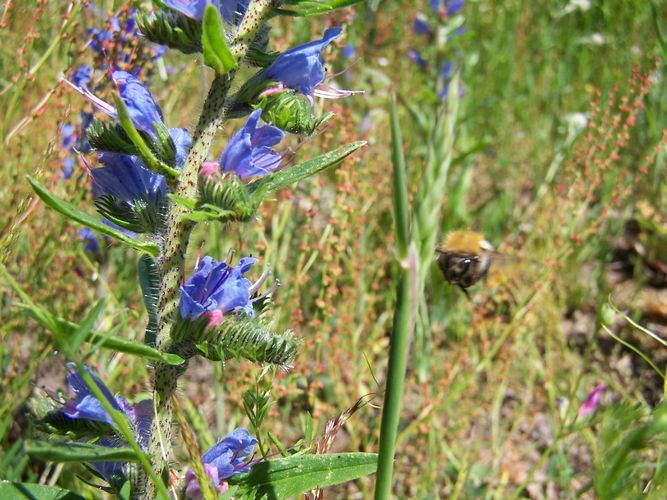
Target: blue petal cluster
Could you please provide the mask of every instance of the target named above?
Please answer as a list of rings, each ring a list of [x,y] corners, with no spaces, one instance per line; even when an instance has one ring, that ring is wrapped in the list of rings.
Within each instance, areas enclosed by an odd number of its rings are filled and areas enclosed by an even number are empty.
[[[322,50],[341,35],[342,31],[341,27],[333,27],[326,30],[322,39],[310,42],[296,47],[282,53],[261,73],[266,80],[278,82],[284,86],[310,96],[316,86],[324,81],[325,71],[321,55]]]
[[[204,10],[208,4],[214,5],[220,12],[223,18],[228,22],[236,25],[241,21],[251,0],[163,0],[164,4],[181,13],[186,16],[199,21],[203,20]]]
[[[147,133],[157,139],[157,134],[155,128],[156,124],[164,126],[162,111],[155,102],[151,94],[143,83],[130,73],[118,70],[112,73],[112,80],[116,85],[120,96],[127,109],[130,118],[134,126],[139,130]],[[80,93],[98,109],[108,115],[117,119],[118,115],[115,107],[94,95],[88,88],[75,85],[69,81],[68,83]],[[175,142],[180,142],[182,146],[187,142],[188,148],[190,139],[184,137],[183,129],[171,129],[170,134]]]
[[[68,364],[69,372],[67,379],[70,389],[74,394],[74,398],[65,402],[61,412],[67,417],[73,419],[87,420],[114,425],[113,419],[105,409],[99,399],[94,395],[73,364]],[[143,450],[149,446],[150,430],[153,412],[153,405],[151,400],[144,400],[132,406],[123,396],[115,397],[101,380],[89,368],[85,367],[86,372],[90,376],[112,408],[125,414],[132,425],[136,441]],[[111,484],[123,476],[123,464],[116,462],[94,463],[93,465]],[[98,444],[109,447],[117,447],[125,444],[113,435],[109,435],[98,440]]]
[[[222,172],[233,172],[243,179],[255,176],[263,176],[276,169],[283,157],[279,154],[271,148],[284,138],[284,132],[277,127],[269,125],[258,126],[262,112],[260,108],[251,113],[246,123],[229,141],[220,158],[220,168]]]
[[[245,428],[237,428],[228,436],[222,439],[202,456],[202,462],[207,473],[216,487],[221,492],[226,491],[227,487],[225,480],[236,474],[249,471],[250,467],[249,461],[257,442],[256,438],[250,435]],[[189,470],[185,477],[186,487],[186,494],[188,498],[196,499],[201,497],[200,486],[193,472]]]
[[[144,166],[139,157],[130,155],[104,152],[97,157],[104,167],[92,169],[91,174],[93,181],[93,189],[95,196],[111,195],[133,205],[137,199],[146,199],[155,200],[159,193],[166,197],[167,187],[164,177],[151,171]]]
[[[250,316],[254,316],[250,295],[251,282],[243,276],[257,260],[251,257],[240,259],[239,265],[235,267],[231,266],[207,256],[200,263],[195,271],[181,288],[181,295],[179,307],[181,318],[187,320],[195,320],[207,313],[212,313],[216,311],[223,314],[234,311],[243,311]]]
[[[465,4],[465,0],[430,0],[430,6],[433,11],[438,12],[445,12],[449,16],[453,15],[461,11]]]

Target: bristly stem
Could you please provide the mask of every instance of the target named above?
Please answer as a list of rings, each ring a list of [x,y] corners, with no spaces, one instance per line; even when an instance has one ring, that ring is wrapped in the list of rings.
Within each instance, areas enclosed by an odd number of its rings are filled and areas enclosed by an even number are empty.
[[[159,263],[161,282],[158,306],[158,328],[156,342],[157,349],[163,352],[170,352],[176,348],[171,337],[172,326],[178,306],[179,288],[184,271],[186,251],[194,224],[186,218],[188,209],[178,204],[173,204],[167,219],[166,235]],[[206,160],[214,137],[225,119],[225,101],[236,71],[232,71],[214,79],[204,105],[193,139],[193,143],[182,171],[174,195],[186,198],[196,198],[198,173],[202,163]],[[178,377],[184,372],[184,368],[157,362],[154,368],[153,384],[155,415],[152,423],[149,453],[153,469],[163,477],[168,477],[168,461],[171,455],[172,423],[173,418],[172,397],[176,390]],[[248,44],[265,19],[273,0],[254,0],[250,4],[239,27],[231,51],[238,62],[244,57]],[[154,493],[152,485],[139,476],[133,485],[133,495],[153,499]]]
[[[397,289],[397,300],[391,334],[388,373],[383,408],[375,494],[375,500],[384,500],[389,498],[391,492],[394,454],[400,414],[411,331],[414,327],[414,303],[415,297],[411,297],[411,275],[415,273],[414,264],[416,259],[411,259],[413,265],[408,265],[408,253],[415,254],[409,251],[409,213],[406,175],[401,133],[395,99],[392,97],[391,107],[392,160],[393,166],[393,199],[396,245],[402,268]]]

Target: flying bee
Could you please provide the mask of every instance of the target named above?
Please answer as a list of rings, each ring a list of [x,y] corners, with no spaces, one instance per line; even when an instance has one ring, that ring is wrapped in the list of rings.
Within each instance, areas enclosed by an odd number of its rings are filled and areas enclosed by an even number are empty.
[[[470,300],[470,295],[466,289],[487,276],[491,264],[494,247],[479,233],[466,230],[461,230],[448,233],[443,243],[436,247],[436,258],[439,266],[446,280],[451,284],[459,286]]]

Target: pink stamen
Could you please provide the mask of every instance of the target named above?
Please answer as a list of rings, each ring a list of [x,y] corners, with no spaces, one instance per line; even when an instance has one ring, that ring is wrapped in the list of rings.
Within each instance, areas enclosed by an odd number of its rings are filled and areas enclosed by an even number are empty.
[[[199,177],[209,177],[219,172],[219,164],[216,162],[203,162],[199,172]]]
[[[265,90],[259,94],[259,97],[269,96],[272,95],[282,92],[286,90],[286,89],[281,82],[279,84],[273,87],[271,87]]]
[[[207,313],[207,316],[209,320],[207,324],[207,328],[210,328],[218,325],[222,322],[224,315],[221,311],[216,309]]]
[[[63,79],[64,82],[83,96],[87,100],[100,110],[110,116],[117,118],[116,108],[96,96],[90,92],[87,88],[82,88],[77,86],[73,83],[65,79]]]

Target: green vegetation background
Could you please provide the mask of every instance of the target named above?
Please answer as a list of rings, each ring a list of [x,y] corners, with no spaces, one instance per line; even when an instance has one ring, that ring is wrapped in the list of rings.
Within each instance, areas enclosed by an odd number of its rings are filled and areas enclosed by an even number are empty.
[[[644,488],[658,499],[665,493],[665,433],[648,434],[629,444],[623,438],[660,415],[654,410],[664,398],[665,348],[629,325],[621,316],[605,325],[616,335],[640,349],[657,369],[601,329],[603,307],[610,301],[663,338],[667,335],[667,296],[664,292],[667,244],[664,131],[667,103],[665,72],[667,9],[659,0],[592,0],[587,11],[563,0],[468,0],[463,10],[465,33],[451,42],[451,54],[460,65],[463,89],[455,157],[443,203],[442,236],[450,229],[471,228],[482,232],[501,254],[488,281],[471,289],[472,301],[445,283],[434,265],[425,292],[429,315],[411,355],[397,459],[397,497],[507,498],[512,495],[551,498],[637,496]],[[248,363],[191,363],[180,392],[203,449],[239,424],[246,424],[241,397],[245,390],[269,389],[273,403],[264,427],[286,445],[317,446],[327,421],[364,400],[335,437],[332,450],[376,451],[397,268],[392,233],[388,100],[391,90],[399,95],[411,193],[415,190],[428,148],[428,118],[438,106],[432,73],[419,70],[406,56],[411,47],[429,53],[428,40],[411,32],[415,11],[428,12],[428,2],[373,1],[328,19],[316,18],[274,27],[280,50],[318,36],[328,24],[348,22],[344,43],[355,44],[358,54],[349,61],[331,52],[331,70],[349,69],[337,79],[343,87],[366,90],[365,95],[316,104],[338,114],[330,127],[299,145],[297,154],[304,159],[339,143],[365,138],[370,145],[332,174],[305,182],[263,206],[259,218],[236,233],[214,225],[198,228],[189,263],[202,251],[221,258],[229,252],[258,255],[282,283],[275,297],[277,321],[304,340],[293,371],[263,373]],[[34,175],[57,193],[92,211],[88,177],[80,166],[70,181],[62,181],[59,125],[76,118],[84,103],[59,81],[88,58],[85,28],[101,23],[96,13],[58,1],[5,2],[0,13],[0,260],[35,301],[75,321],[101,296],[108,302],[99,330],[141,340],[145,318],[133,253],[105,242],[101,255],[86,254],[77,229],[35,199],[24,176]],[[37,387],[64,388],[63,363],[46,332],[20,310],[16,296],[0,281],[0,479],[48,480],[81,492],[88,488],[76,476],[85,470],[30,462],[20,449],[21,440],[35,433],[25,418],[25,403]],[[170,52],[165,61],[176,69],[164,82],[155,74],[152,89],[170,125],[193,127],[211,75],[198,61]],[[147,389],[147,367],[133,359],[103,350],[82,353],[119,393],[137,395]],[[602,407],[589,419],[574,418],[586,395],[599,383],[607,384]],[[636,122],[627,129],[626,143],[616,148],[623,127],[613,119],[624,103],[636,111]],[[332,496],[372,492],[372,477],[330,492]],[[217,140],[216,155],[233,130],[231,126]],[[120,1],[99,3],[109,13],[120,7]],[[582,129],[576,126],[585,115],[596,125]],[[633,96],[643,84],[649,92],[636,103]],[[622,468],[611,476],[609,466],[618,457]]]

